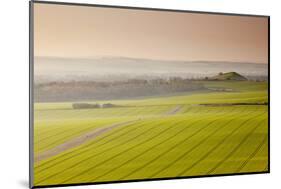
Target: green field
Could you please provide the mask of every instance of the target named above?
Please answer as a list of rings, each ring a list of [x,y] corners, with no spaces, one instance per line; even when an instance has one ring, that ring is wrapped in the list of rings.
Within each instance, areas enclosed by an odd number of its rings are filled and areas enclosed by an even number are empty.
[[[50,103],[35,103],[34,148],[35,156],[82,135],[96,129],[105,128],[117,123],[122,125],[100,135],[74,148],[66,150],[49,158],[34,163],[34,186],[73,183],[160,178],[239,173],[268,171],[268,86],[267,82],[235,81],[197,81],[202,83],[211,90],[137,99],[104,101],[99,103],[112,103],[119,107],[92,109],[72,109],[72,102]],[[227,91],[218,89],[232,89]],[[86,103],[98,103],[96,101]]]

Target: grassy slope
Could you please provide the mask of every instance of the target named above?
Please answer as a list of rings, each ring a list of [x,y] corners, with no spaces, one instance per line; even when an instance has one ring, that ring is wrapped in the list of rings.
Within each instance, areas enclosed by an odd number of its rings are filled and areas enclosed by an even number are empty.
[[[125,122],[130,120],[134,120],[141,116],[149,115],[150,116],[157,115],[167,111],[174,106],[163,106],[159,107],[155,107],[148,109],[144,107],[120,108],[116,108],[97,110],[98,109],[78,110],[69,109],[45,110],[39,110],[35,111],[35,130],[34,147],[35,153],[47,150],[64,142],[74,137],[82,134],[99,127],[113,125],[111,124]]]
[[[98,127],[141,117],[142,119],[134,124],[115,129],[77,148],[69,150],[61,154],[43,161],[35,165],[35,185],[66,183],[75,183],[99,181],[106,181],[124,179],[153,178],[226,173],[262,171],[267,170],[267,106],[245,106],[211,107],[197,106],[193,104],[202,103],[259,102],[267,102],[267,83],[235,82],[204,82],[207,87],[233,88],[234,92],[218,92],[158,98],[150,98],[139,100],[130,100],[114,101],[110,103],[135,106],[131,107],[91,110],[71,110],[71,103],[47,103],[35,105],[36,112],[35,129],[35,152],[43,151],[91,129]],[[183,108],[175,115],[164,115],[178,104],[183,104]]]
[[[245,77],[235,72],[226,72],[228,73],[223,73],[220,75],[216,75],[218,76],[211,77],[211,79],[224,80],[243,80],[243,81],[247,80]]]

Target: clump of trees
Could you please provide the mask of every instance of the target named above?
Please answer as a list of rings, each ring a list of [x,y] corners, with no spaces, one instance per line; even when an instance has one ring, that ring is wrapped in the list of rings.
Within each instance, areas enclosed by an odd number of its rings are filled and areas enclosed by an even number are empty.
[[[96,108],[100,108],[100,105],[99,104],[95,104],[83,103],[73,103],[72,105],[73,109],[87,109]]]
[[[197,82],[193,82],[193,80],[186,79],[179,77],[169,77],[171,78],[145,79],[132,79],[121,81],[113,81],[109,82],[101,81],[82,81],[60,82],[56,82],[41,84],[35,86],[35,102],[69,101],[78,101],[101,100],[124,99],[142,97],[158,95],[164,95],[183,92],[187,92],[204,89],[204,85]],[[98,108],[99,105],[87,104],[79,104],[74,106],[85,108]],[[112,106],[108,104],[104,104],[105,107]]]
[[[109,108],[116,107],[118,106],[110,103],[101,104],[95,103],[97,104],[81,103],[73,103],[72,105],[73,109],[89,109],[104,108]]]
[[[102,104],[102,106],[100,107],[105,108],[109,108],[116,107],[116,105],[109,103],[105,103],[107,104]]]

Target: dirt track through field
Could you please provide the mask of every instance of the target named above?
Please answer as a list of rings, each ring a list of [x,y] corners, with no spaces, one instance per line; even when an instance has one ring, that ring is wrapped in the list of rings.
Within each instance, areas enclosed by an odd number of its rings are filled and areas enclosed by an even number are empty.
[[[70,140],[53,148],[40,153],[39,154],[35,156],[34,161],[36,163],[54,156],[59,154],[65,151],[83,144],[89,141],[94,139],[99,136],[117,127],[119,127],[127,125],[136,121],[137,120],[132,120],[134,121],[129,121],[121,123],[114,124],[106,127],[95,129]],[[177,105],[177,106],[173,108],[164,114],[164,115],[168,116],[169,115],[173,115],[177,113],[181,110],[183,106],[181,105]]]
[[[121,123],[114,124],[106,127],[95,129],[84,134],[68,141],[55,147],[51,149],[38,154],[39,155],[35,156],[34,161],[36,163],[40,161],[44,160],[51,157],[63,152],[67,150],[78,146],[89,141],[94,139],[99,136],[115,128],[127,125],[136,121],[137,120],[132,120],[134,121],[129,121]]]
[[[174,108],[173,108],[164,114],[167,115],[173,115],[177,113],[181,110],[183,106],[182,105],[178,105]]]

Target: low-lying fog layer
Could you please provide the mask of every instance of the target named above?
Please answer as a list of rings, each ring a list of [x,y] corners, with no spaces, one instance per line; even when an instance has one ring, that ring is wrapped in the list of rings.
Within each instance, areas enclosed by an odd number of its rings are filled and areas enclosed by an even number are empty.
[[[268,69],[268,65],[259,63],[231,62],[221,62],[199,61],[170,61],[143,59],[120,57],[100,57],[84,59],[74,58],[41,57],[35,57],[35,63],[34,70],[36,83],[42,83],[54,81],[116,81],[125,80],[133,78],[144,79],[164,78],[175,77],[180,77],[189,79],[215,75],[220,72],[237,72],[247,77],[267,77]]]

